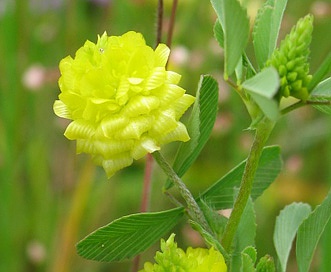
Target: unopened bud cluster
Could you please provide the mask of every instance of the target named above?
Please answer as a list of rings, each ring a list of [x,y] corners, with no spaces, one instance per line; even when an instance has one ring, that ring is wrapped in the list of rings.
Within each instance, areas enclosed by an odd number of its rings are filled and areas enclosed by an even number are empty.
[[[310,52],[309,47],[312,39],[313,23],[313,15],[308,15],[305,17],[300,19],[290,32],[281,43],[279,49],[276,49],[270,59],[267,61],[266,66],[272,66],[277,69],[280,77],[280,89],[277,95],[277,98],[292,96],[305,101],[308,98],[309,94],[307,87],[311,79],[311,75],[309,75],[309,65],[308,60]]]

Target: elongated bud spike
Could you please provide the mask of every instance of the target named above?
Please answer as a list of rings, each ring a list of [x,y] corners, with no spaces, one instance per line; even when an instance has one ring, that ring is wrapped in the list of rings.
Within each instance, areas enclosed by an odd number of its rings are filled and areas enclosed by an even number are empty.
[[[312,39],[313,23],[313,15],[308,15],[303,18],[301,18],[281,43],[279,48],[274,51],[271,57],[266,64],[267,67],[274,66],[278,71],[281,81],[281,85],[277,97],[279,101],[283,97],[292,96],[305,101],[309,95],[307,87],[311,79],[311,75],[309,75],[309,63],[308,63],[310,51],[309,47]]]

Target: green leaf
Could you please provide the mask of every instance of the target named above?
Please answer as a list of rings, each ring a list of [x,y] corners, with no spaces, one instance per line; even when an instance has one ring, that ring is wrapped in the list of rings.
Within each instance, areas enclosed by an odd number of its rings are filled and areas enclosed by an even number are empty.
[[[317,85],[315,89],[313,90],[311,94],[310,99],[314,101],[331,101],[331,77],[326,79]],[[329,114],[331,114],[331,105],[316,105],[314,107],[323,112]]]
[[[201,199],[199,203],[200,205],[201,211],[202,211],[209,226],[214,235],[220,240],[223,233],[228,220],[225,216],[221,215],[216,211],[215,210],[213,206],[210,206]]]
[[[318,242],[324,230],[330,219],[331,215],[331,191],[325,199],[309,216],[309,217],[305,219],[299,228],[297,236],[296,251],[297,260],[299,272],[304,272],[309,271],[309,269],[315,249],[316,249]]]
[[[276,220],[274,235],[273,239],[278,258],[280,262],[281,271],[286,271],[287,262],[289,256],[293,241],[296,235],[297,231],[299,227],[303,221],[309,214],[311,212],[311,208],[308,204],[300,203],[293,203],[293,204],[286,206],[280,213]]]
[[[179,208],[162,212],[134,214],[120,218],[88,235],[88,236],[77,244],[77,250],[79,255],[85,258],[101,261],[118,261],[135,256],[143,251],[157,241],[167,232],[173,228],[184,214],[184,208]],[[198,198],[197,201],[203,199],[209,204],[217,210],[233,207],[234,188],[239,187],[244,168],[245,162],[243,162],[235,168]],[[252,194],[252,198],[255,199],[265,190],[276,177],[280,171],[281,167],[280,151],[278,147],[266,147],[261,157],[253,186]]]
[[[245,266],[245,264],[240,257],[240,254],[245,248],[250,247],[256,250],[252,247],[255,243],[256,229],[256,218],[253,201],[249,199],[246,206],[243,214],[240,221],[235,238],[234,251],[231,267],[233,271],[239,271],[241,266]],[[253,263],[254,266],[256,259],[256,255]]]
[[[222,246],[218,240],[201,226],[201,225],[191,220],[189,220],[190,223],[193,229],[197,231],[208,245],[213,247],[219,251],[220,251],[224,258],[227,263],[229,257],[227,253]]]
[[[322,249],[321,256],[320,260],[321,260],[320,272],[327,272],[331,271],[331,260],[330,256],[331,248],[331,221],[330,219],[324,231],[323,235],[321,239],[322,243]]]
[[[87,259],[110,262],[111,261],[118,261],[132,257],[142,252],[157,241],[174,227],[178,223],[179,219],[184,215],[184,208],[176,208],[169,211],[134,214],[120,218],[105,226],[100,228],[89,235],[77,244],[77,251],[79,255]]]
[[[253,77],[245,81],[242,86],[251,96],[266,116],[268,118],[275,121],[278,117],[279,113],[278,105],[277,101],[273,98],[277,92],[279,87],[279,78],[278,73],[276,69],[272,67],[268,67]]]
[[[213,32],[214,30],[214,36],[216,40],[220,46],[220,47],[224,48],[224,35],[222,27],[218,19],[217,19],[214,25]]]
[[[244,52],[246,46],[248,41],[250,30],[249,19],[248,19],[246,11],[240,4],[237,0],[211,0],[212,5],[215,10],[222,28],[224,35],[224,57],[225,63],[224,76],[226,79],[231,76],[235,69],[238,63],[240,58]]]
[[[202,199],[217,210],[232,208],[234,200],[234,188],[240,186],[241,180],[243,174],[246,161],[244,161],[234,168],[227,174],[210,187],[203,193],[200,196],[197,200],[198,202]],[[251,196],[253,200],[260,196],[267,187],[273,182],[280,172],[282,167],[282,161],[280,155],[280,150],[278,146],[264,147],[264,149],[260,159],[258,167],[253,184]]]
[[[205,75],[201,77],[198,90],[196,95],[196,99],[192,111],[187,127],[191,140],[180,145],[173,165],[173,168],[179,177],[182,177],[196,159],[209,138],[215,122],[218,109],[218,82],[211,76]],[[172,185],[169,180],[165,186],[166,190],[170,188]]]
[[[330,52],[313,76],[313,77],[308,86],[308,91],[311,92],[324,78],[327,74],[331,72],[331,52]]]
[[[232,267],[231,266],[232,271],[251,272],[255,272],[255,268],[254,265],[256,261],[257,257],[257,253],[255,248],[251,246],[245,248],[241,254],[241,260],[242,266],[241,264],[240,270],[236,270]]]
[[[276,47],[280,28],[285,8],[287,4],[287,0],[277,0],[279,1],[272,0],[268,0],[264,4],[259,11],[255,21],[253,32],[253,41],[256,58],[259,66],[261,68],[264,66],[265,62],[269,59]]]
[[[331,97],[331,77],[329,77],[317,85],[315,89],[312,91],[311,95],[317,97],[327,98],[330,99]]]
[[[238,248],[240,253],[244,248],[245,248],[249,246],[254,246],[255,242],[256,230],[257,225],[256,224],[256,216],[252,199],[249,199],[246,206],[243,214],[240,221],[236,235],[235,240],[236,238],[236,245]]]

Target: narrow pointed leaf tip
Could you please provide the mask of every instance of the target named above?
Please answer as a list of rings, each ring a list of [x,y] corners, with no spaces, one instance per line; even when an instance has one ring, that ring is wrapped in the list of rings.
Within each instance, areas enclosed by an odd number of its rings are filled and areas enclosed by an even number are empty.
[[[74,58],[69,56],[60,61],[60,68],[61,76],[59,80],[59,85],[61,92],[53,107],[55,114],[60,117],[72,120],[64,135],[71,140],[77,140],[77,153],[87,153],[91,154],[96,164],[102,165],[109,177],[119,170],[133,163],[133,159],[138,159],[149,153],[159,150],[162,145],[174,141],[186,141],[190,139],[186,128],[179,120],[184,113],[193,103],[195,99],[192,95],[185,94],[185,90],[178,85],[181,76],[174,72],[164,69],[171,51],[166,45],[161,44],[154,50],[146,44],[142,34],[131,31],[121,36],[109,36],[105,33],[98,37],[97,43],[87,41],[76,53]]]

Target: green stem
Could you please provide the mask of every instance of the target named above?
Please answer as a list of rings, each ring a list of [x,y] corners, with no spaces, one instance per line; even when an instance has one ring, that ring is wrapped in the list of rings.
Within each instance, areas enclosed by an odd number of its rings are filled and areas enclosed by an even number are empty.
[[[205,230],[209,231],[209,227],[203,213],[202,212],[200,208],[196,202],[193,196],[181,179],[175,172],[173,169],[165,159],[161,153],[157,151],[151,153],[155,160],[168,177],[170,179],[173,181],[175,185],[178,189],[181,195],[186,202],[187,204],[187,209],[188,213],[192,220],[198,223],[205,228]]]
[[[301,100],[285,108],[281,111],[281,114],[284,115],[294,110],[307,105],[318,105],[331,106],[331,101],[326,100],[322,101],[310,101],[312,100],[303,101]]]
[[[261,120],[257,126],[254,140],[251,147],[249,155],[247,159],[238,195],[235,201],[234,206],[232,212],[225,229],[222,239],[222,244],[224,248],[227,252],[230,252],[232,243],[236,233],[242,215],[247,203],[249,197],[251,193],[253,183],[256,171],[258,166],[259,160],[266,142],[273,128],[275,123],[265,118],[266,119]]]

